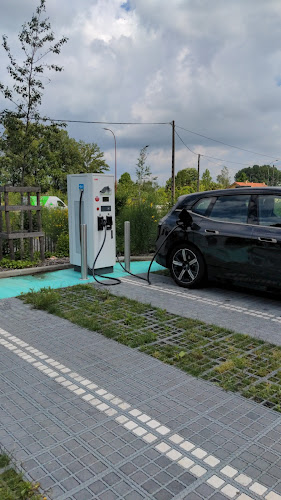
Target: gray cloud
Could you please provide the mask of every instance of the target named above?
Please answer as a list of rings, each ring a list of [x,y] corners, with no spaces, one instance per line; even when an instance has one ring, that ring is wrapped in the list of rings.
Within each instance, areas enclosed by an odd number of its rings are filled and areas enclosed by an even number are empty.
[[[123,0],[59,0],[47,0],[47,12],[56,35],[69,35],[69,41],[56,61],[65,67],[64,72],[52,76],[52,81],[46,88],[41,112],[55,118],[114,121],[169,122],[174,119],[178,125],[241,147],[281,158],[280,132],[281,104],[281,38],[280,34],[281,6],[279,0],[228,0],[199,1],[189,0],[130,0],[131,10],[122,9]],[[171,126],[126,126],[110,125],[117,137],[119,172],[127,170],[134,174],[136,160],[140,149],[146,144],[150,145],[149,161],[152,168],[163,184],[170,174]],[[266,158],[226,147],[177,129],[184,142],[196,152],[225,159],[223,163],[216,161],[210,162],[202,158],[202,170],[209,168],[214,178],[225,163],[233,174],[243,166],[227,163],[233,161],[249,164],[266,162]],[[7,33],[14,47],[21,24],[29,19],[37,4],[37,0],[10,0],[1,10],[0,33]],[[95,140],[106,153],[106,158],[113,163],[112,135],[102,130],[102,125],[69,125],[69,133],[77,139]],[[176,170],[195,165],[197,160],[177,137]],[[2,68],[7,64],[5,54],[0,50],[0,63]]]

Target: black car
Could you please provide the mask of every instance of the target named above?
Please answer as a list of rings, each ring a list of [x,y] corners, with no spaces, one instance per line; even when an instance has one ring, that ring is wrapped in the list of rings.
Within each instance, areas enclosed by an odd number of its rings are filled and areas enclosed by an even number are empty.
[[[258,188],[239,188],[202,192],[181,196],[173,208],[159,223],[156,247],[158,251],[156,261],[163,266],[169,268],[173,278],[178,285],[188,288],[194,288],[200,285],[207,279],[234,281],[240,284],[258,287],[264,289],[281,289],[281,188],[276,187]]]

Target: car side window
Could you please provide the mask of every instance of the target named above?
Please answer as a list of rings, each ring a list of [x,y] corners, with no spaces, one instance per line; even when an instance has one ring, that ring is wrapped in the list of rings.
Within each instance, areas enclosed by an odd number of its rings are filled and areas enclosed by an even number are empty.
[[[219,196],[216,201],[211,211],[210,218],[219,220],[224,221],[242,223],[247,223],[248,219],[248,209],[250,201],[251,195],[230,195],[228,196]]]
[[[205,216],[208,212],[211,205],[215,199],[214,197],[204,197],[206,198],[202,198],[194,204],[192,208],[192,212],[193,212],[200,215]]]
[[[259,225],[266,226],[270,226],[281,227],[281,196],[275,195],[259,195],[258,198],[258,217]]]

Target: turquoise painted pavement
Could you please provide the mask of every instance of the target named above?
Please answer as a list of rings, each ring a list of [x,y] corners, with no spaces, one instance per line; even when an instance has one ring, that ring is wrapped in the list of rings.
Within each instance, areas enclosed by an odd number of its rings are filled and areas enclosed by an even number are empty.
[[[31,290],[37,291],[45,287],[60,288],[82,284],[96,282],[90,274],[88,281],[80,280],[81,274],[71,269],[67,269],[65,270],[42,273],[31,275],[13,277],[0,279],[0,299],[9,298],[18,296],[22,293],[26,293]],[[150,262],[144,261],[131,262],[130,271],[134,274],[138,274],[147,273]],[[107,274],[106,277],[107,279],[112,277],[117,278],[122,278],[122,276],[129,276],[121,267],[118,262],[114,267],[113,273]],[[151,268],[151,272],[165,269],[154,261]]]

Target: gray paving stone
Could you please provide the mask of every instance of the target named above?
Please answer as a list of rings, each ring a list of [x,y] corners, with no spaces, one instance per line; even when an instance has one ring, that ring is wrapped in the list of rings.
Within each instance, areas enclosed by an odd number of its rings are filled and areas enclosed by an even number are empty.
[[[84,500],[95,498],[108,500],[112,499],[138,498],[162,500],[173,498],[195,500],[225,499],[221,492],[215,491],[206,484],[206,477],[218,473],[223,466],[230,465],[281,495],[281,483],[278,475],[281,464],[281,419],[279,414],[234,394],[225,392],[207,382],[193,378],[176,369],[96,334],[40,311],[31,310],[16,299],[11,299],[9,312],[0,308],[0,326],[4,328],[54,359],[114,394],[171,429],[167,437],[157,434],[157,442],[149,444],[115,421],[115,417],[109,417],[32,366],[0,346],[0,366],[5,367],[0,373],[0,443],[11,450],[30,479],[40,482],[53,498]],[[168,440],[172,433],[178,434],[221,460],[218,466],[211,468],[188,452],[188,457],[207,468],[208,475],[198,479],[154,447],[163,440],[180,452],[184,452],[177,443],[173,444]],[[125,410],[124,414],[140,425],[139,421]],[[229,483],[237,487],[237,483],[230,479]]]

